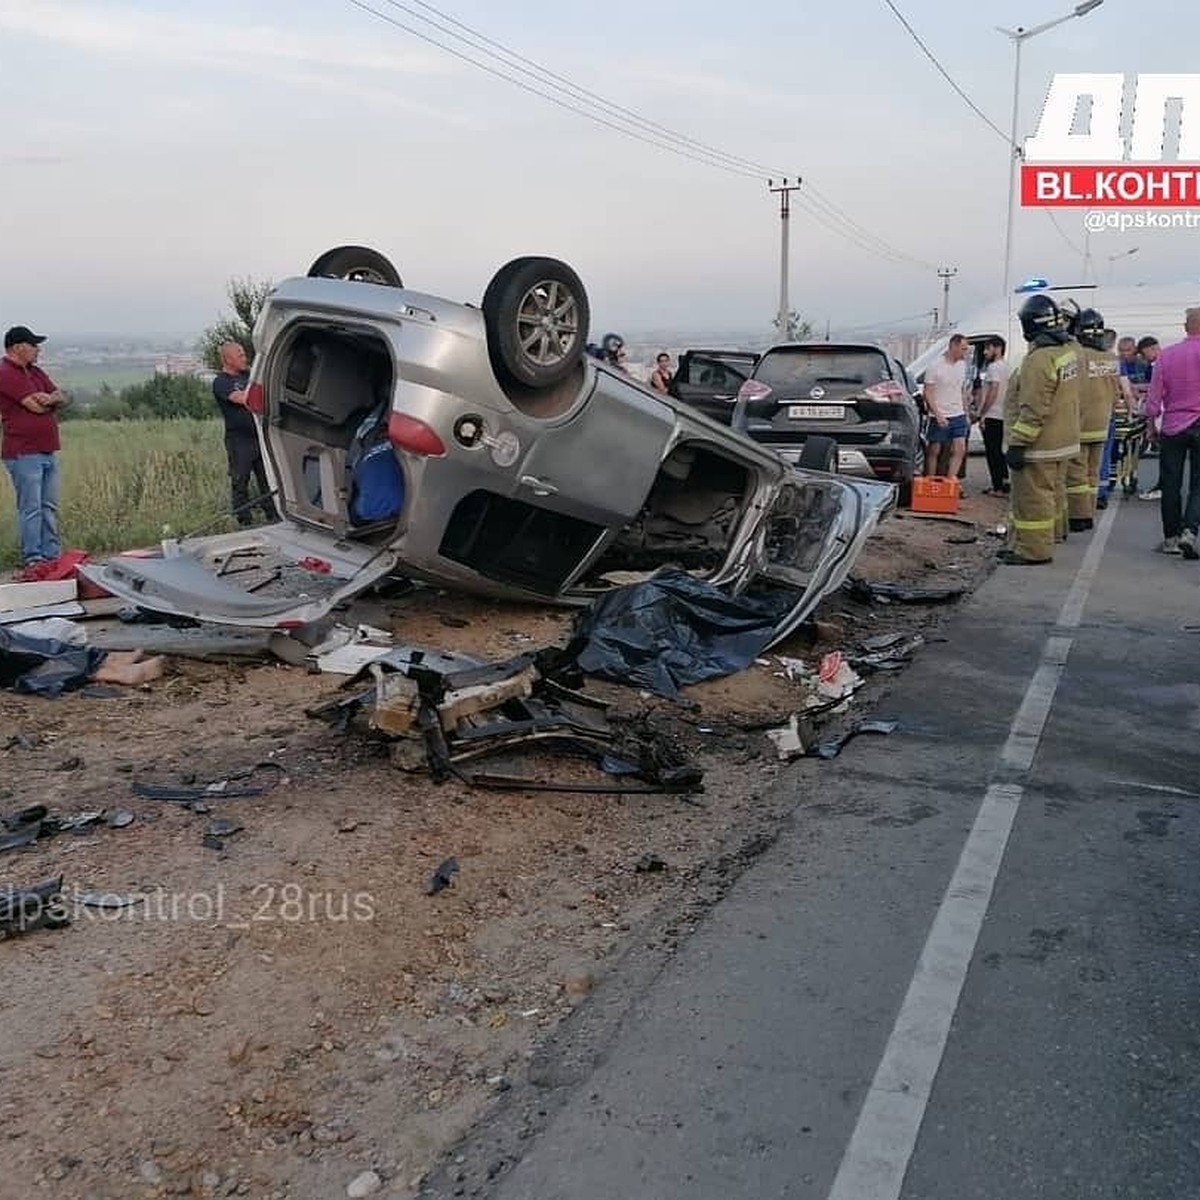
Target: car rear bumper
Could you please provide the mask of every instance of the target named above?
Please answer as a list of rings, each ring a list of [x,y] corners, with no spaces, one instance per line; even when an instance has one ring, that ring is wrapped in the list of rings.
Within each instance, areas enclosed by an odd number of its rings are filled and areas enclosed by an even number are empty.
[[[913,450],[902,446],[856,446],[838,445],[838,468],[840,473],[867,478],[894,481],[910,478],[913,472]],[[798,462],[804,446],[798,445],[794,444],[770,446],[786,461],[793,464]]]

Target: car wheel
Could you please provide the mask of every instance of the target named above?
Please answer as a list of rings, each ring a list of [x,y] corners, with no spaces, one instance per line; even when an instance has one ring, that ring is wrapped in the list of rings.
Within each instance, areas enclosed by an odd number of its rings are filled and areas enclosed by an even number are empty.
[[[495,274],[485,293],[482,305],[490,355],[496,372],[515,384],[536,388],[552,387],[568,377],[584,355],[590,318],[588,298],[578,275],[566,264],[552,258],[530,257],[513,260]]]
[[[308,270],[308,277],[334,278],[352,281],[365,282],[400,288],[404,286],[399,272],[385,256],[370,248],[354,246],[342,246],[330,250],[321,255]]]
[[[813,435],[806,440],[799,456],[797,466],[802,469],[821,471],[828,473],[836,473],[838,465],[838,451],[837,442],[831,438]]]

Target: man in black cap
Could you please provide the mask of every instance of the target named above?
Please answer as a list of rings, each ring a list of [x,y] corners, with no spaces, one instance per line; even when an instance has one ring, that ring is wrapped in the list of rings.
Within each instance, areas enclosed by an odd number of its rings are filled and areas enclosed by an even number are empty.
[[[66,398],[36,364],[44,337],[36,335],[26,326],[8,328],[4,338],[4,354],[0,362],[0,422],[4,426],[0,455],[12,480],[16,494],[22,567],[17,577],[23,581],[35,581],[43,577],[61,554],[57,525],[59,481],[56,455],[60,448],[57,412],[66,402]]]

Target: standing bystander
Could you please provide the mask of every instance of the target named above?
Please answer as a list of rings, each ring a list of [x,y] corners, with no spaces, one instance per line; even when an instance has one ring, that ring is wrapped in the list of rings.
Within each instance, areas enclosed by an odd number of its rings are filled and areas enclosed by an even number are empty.
[[[924,377],[924,401],[932,421],[928,433],[925,462],[925,474],[931,476],[937,474],[941,447],[949,443],[950,455],[946,470],[947,477],[956,477],[965,457],[969,427],[964,400],[965,376],[965,358],[969,347],[966,338],[960,334],[953,334],[944,353],[929,364]]]
[[[1161,494],[1160,507],[1163,535],[1160,551],[1167,554],[1181,554],[1192,561],[1200,557],[1196,542],[1200,523],[1200,307],[1191,307],[1185,313],[1185,339],[1163,351],[1157,360],[1144,411],[1149,418],[1160,420],[1160,460]],[[1183,497],[1185,466],[1187,470],[1187,500],[1184,506]]]
[[[237,342],[226,342],[219,347],[221,369],[213,381],[212,390],[225,422],[225,442],[231,490],[232,512],[240,526],[247,527],[253,523],[252,509],[259,507],[268,523],[279,519],[265,471],[256,423],[252,414],[246,406],[246,397],[249,380],[247,353]],[[258,493],[253,501],[250,496],[250,481],[252,474],[256,481]]]
[[[23,325],[9,328],[4,337],[4,355],[0,362],[0,421],[3,425],[3,441],[0,455],[12,480],[16,496],[22,566],[16,578],[31,582],[43,578],[61,554],[57,523],[59,491],[59,474],[56,455],[60,448],[57,412],[67,401],[45,372],[36,365],[44,338]]]
[[[670,355],[665,352],[660,352],[656,358],[656,365],[649,379],[650,386],[655,390],[664,393],[669,393],[673,377]]]
[[[979,410],[979,418],[991,484],[990,493],[995,494],[1007,494],[1010,489],[1008,469],[1003,450],[1004,432],[1003,404],[1011,371],[1005,359],[1006,341],[996,335],[984,343],[985,368]]]

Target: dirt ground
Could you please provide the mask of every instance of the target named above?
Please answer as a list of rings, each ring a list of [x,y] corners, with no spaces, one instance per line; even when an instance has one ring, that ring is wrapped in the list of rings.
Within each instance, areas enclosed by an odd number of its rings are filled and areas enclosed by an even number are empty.
[[[785,723],[804,693],[781,673],[777,654],[809,660],[871,634],[933,629],[945,608],[860,603],[841,591],[823,603],[819,625],[742,674],[688,689],[681,704],[594,682],[587,687],[623,711],[645,711],[706,770],[704,794],[692,797],[483,792],[399,773],[379,746],[339,735],[304,711],[337,692],[341,680],[272,661],[233,666],[174,659],[165,680],[106,699],[73,694],[55,702],[0,693],[0,812],[43,802],[57,813],[129,811],[133,823],[59,835],[0,855],[0,888],[62,876],[72,924],[4,940],[4,1036],[0,1044],[0,1196],[102,1200],[179,1195],[331,1200],[363,1172],[376,1172],[380,1196],[409,1196],[435,1162],[523,1073],[535,1046],[585,998],[645,922],[680,904],[700,868],[746,843],[795,804],[763,726]],[[999,500],[970,496],[957,523],[901,515],[884,524],[854,569],[860,579],[975,585],[1002,543],[989,533],[1005,516]],[[384,612],[399,641],[495,658],[565,641],[570,615],[419,591]],[[262,795],[206,799],[207,812],[134,795],[132,783],[205,784],[235,775]],[[542,776],[596,780],[588,767],[543,758]],[[450,855],[460,864],[452,887],[427,895],[431,873]],[[206,846],[205,830],[213,819],[235,820],[244,830]],[[856,717],[888,686],[880,674],[854,700]],[[130,898],[126,908],[92,908],[79,899],[91,893]]]

